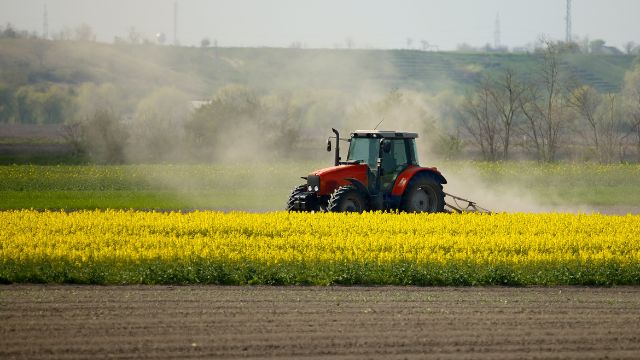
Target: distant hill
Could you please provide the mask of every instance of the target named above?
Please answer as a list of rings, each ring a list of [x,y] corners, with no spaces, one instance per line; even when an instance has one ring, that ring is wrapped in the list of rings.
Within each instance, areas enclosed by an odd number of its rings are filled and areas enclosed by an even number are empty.
[[[534,71],[538,54],[467,53],[428,52],[412,50],[340,50],[253,48],[205,48],[64,41],[47,41],[35,39],[0,39],[0,84],[12,87],[43,84],[77,85],[86,82],[117,84],[134,96],[141,96],[158,87],[173,86],[187,93],[195,99],[210,97],[219,87],[229,83],[245,84],[264,89],[283,88],[337,89],[347,91],[370,88],[382,89],[405,88],[423,91],[459,90],[473,83],[481,74],[511,67],[525,76]],[[582,82],[605,92],[618,91],[625,72],[631,67],[634,57],[626,55],[595,55],[571,54],[563,57],[561,66]]]

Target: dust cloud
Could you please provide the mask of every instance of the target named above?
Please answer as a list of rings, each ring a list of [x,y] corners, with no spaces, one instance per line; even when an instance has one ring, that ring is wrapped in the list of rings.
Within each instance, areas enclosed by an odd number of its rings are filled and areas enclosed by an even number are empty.
[[[474,202],[492,212],[524,212],[531,213],[554,212],[587,213],[596,211],[585,206],[552,205],[547,197],[543,202],[536,193],[531,190],[524,181],[508,181],[497,176],[492,179],[482,174],[470,164],[460,163],[446,163],[438,169],[443,173],[448,182],[444,187],[445,192]],[[452,198],[446,197],[445,201],[454,203]],[[466,205],[463,201],[459,203]]]
[[[482,175],[469,163],[453,161],[460,150],[452,147],[459,138],[459,113],[460,95],[452,90],[435,91],[413,88],[396,88],[380,75],[398,73],[392,62],[383,59],[373,68],[371,62],[381,51],[280,49],[288,54],[286,60],[280,57],[272,75],[250,69],[239,51],[230,48],[224,56],[213,55],[212,61],[229,64],[246,75],[239,83],[208,83],[203,80],[186,79],[187,86],[155,86],[151,79],[146,85],[138,81],[135,87],[137,94],[126,97],[127,105],[119,114],[132,113],[130,117],[124,116],[129,135],[123,147],[126,161],[136,164],[164,164],[165,168],[149,166],[148,174],[143,173],[151,187],[164,189],[189,204],[228,210],[282,210],[291,189],[302,182],[301,178],[315,169],[333,165],[333,154],[325,151],[326,140],[332,127],[339,129],[344,138],[355,129],[372,129],[379,123],[378,129],[417,132],[421,166],[437,166],[449,182],[445,187],[446,192],[469,199],[494,212],[590,211],[589,209],[552,206],[539,200],[523,182],[508,183],[499,178],[492,179]],[[343,159],[349,146],[343,142]],[[130,98],[140,99],[135,105]],[[149,89],[148,94],[141,92],[143,88]]]

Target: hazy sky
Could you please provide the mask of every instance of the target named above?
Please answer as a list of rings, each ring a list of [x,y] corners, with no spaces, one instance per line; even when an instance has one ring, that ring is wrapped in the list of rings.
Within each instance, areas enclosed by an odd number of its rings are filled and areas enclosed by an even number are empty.
[[[407,48],[407,38],[412,38],[412,47],[420,48],[423,40],[444,50],[451,50],[463,42],[479,47],[494,41],[496,14],[500,17],[501,44],[511,47],[520,46],[533,42],[542,35],[555,39],[564,39],[566,0],[405,0],[386,1],[364,0],[177,0],[0,0],[0,25],[11,23],[18,28],[41,33],[43,28],[43,8],[47,5],[50,34],[85,23],[92,27],[99,41],[112,42],[115,36],[126,37],[131,26],[151,40],[158,33],[166,33],[168,43],[173,42],[173,15],[174,3],[178,3],[178,38],[182,45],[198,45],[203,38],[217,39],[219,46],[257,46],[286,47],[296,41],[310,48],[344,46],[349,37],[358,48]],[[640,42],[640,0],[573,0],[573,33],[579,37],[600,38],[620,48],[628,41]]]

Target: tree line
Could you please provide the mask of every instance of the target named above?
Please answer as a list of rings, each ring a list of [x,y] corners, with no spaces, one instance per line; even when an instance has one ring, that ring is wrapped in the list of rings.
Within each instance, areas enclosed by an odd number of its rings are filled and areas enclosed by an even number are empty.
[[[67,87],[58,85],[34,86],[29,85],[16,88],[5,83],[0,82],[0,123],[46,124],[57,124],[62,123],[72,115],[74,111],[75,94],[73,90]]]
[[[308,158],[312,152],[308,140],[322,137],[330,127],[340,127],[343,131],[373,127],[382,120],[382,128],[415,131],[420,133],[421,148],[428,151],[427,155],[448,158],[465,158],[495,161],[525,158],[548,162],[566,159],[604,162],[640,161],[640,66],[637,62],[627,73],[619,92],[603,93],[576,80],[563,64],[563,56],[572,50],[563,43],[546,42],[544,47],[533,55],[538,61],[538,67],[525,70],[484,70],[482,77],[463,94],[450,90],[432,93],[404,89],[358,94],[346,89],[315,89],[297,90],[230,84],[218,88],[214,95],[194,105],[192,95],[171,87],[151,88],[147,94],[132,91],[121,84],[82,82],[82,75],[67,74],[69,82],[37,78],[49,73],[35,66],[14,82],[10,73],[3,73],[0,82],[0,123],[64,124],[64,134],[77,156],[87,156],[95,162],[158,161],[214,161],[238,158],[293,157]],[[27,37],[31,35],[8,27],[0,32],[0,37]],[[24,68],[37,63],[39,46],[35,46],[34,55],[24,63]]]
[[[76,154],[87,156],[93,161],[103,163],[142,162],[177,162],[190,161],[197,162],[251,160],[264,160],[269,157],[287,158],[295,157],[295,151],[301,139],[303,124],[313,118],[315,101],[308,97],[295,95],[289,92],[267,93],[246,86],[233,84],[219,89],[211,99],[194,104],[189,99],[188,95],[174,88],[166,87],[157,89],[139,102],[133,114],[129,116],[112,104],[119,103],[118,92],[110,85],[97,86],[85,84],[83,104],[75,117],[64,124],[64,134],[68,142],[73,145]]]
[[[484,76],[464,98],[461,105],[461,126],[468,139],[476,146],[485,161],[509,160],[517,150],[525,156],[544,162],[552,162],[564,158],[579,160],[593,160],[605,163],[625,161],[640,161],[640,64],[636,64],[625,76],[620,93],[601,93],[591,86],[582,84],[561,66],[562,49],[552,42],[547,42],[545,48],[539,55],[539,66],[526,74],[518,73],[510,69],[494,74]]]

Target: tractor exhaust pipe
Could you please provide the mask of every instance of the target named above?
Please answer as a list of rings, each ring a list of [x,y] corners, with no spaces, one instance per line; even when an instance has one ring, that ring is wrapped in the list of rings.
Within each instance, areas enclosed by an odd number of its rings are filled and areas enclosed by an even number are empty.
[[[336,135],[335,158],[334,161],[334,165],[337,166],[338,166],[340,162],[339,147],[340,139],[338,130],[337,130],[334,128],[332,128],[333,133]]]

